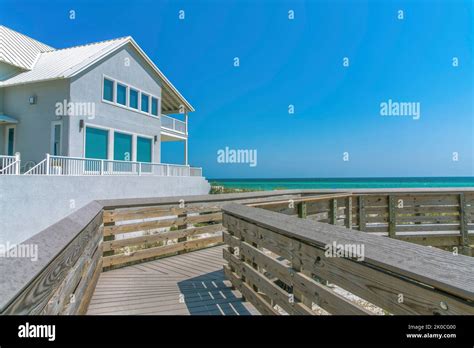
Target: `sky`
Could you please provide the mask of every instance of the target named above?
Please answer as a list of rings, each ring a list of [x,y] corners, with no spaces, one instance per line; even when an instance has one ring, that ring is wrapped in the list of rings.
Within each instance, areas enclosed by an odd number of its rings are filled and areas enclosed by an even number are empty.
[[[207,178],[400,177],[409,176],[474,176],[474,132],[473,1],[383,1],[252,0],[56,1],[0,1],[0,23],[54,47],[61,48],[130,35],[196,109],[189,117],[189,160],[191,165],[202,167]],[[218,153],[226,148],[256,154],[256,161],[243,163],[221,163]],[[180,164],[183,160],[183,142],[162,144],[162,162]],[[393,108],[400,104],[413,106],[400,117]],[[392,101],[390,115],[381,115],[381,103]],[[75,12],[75,19],[70,18],[71,9]]]

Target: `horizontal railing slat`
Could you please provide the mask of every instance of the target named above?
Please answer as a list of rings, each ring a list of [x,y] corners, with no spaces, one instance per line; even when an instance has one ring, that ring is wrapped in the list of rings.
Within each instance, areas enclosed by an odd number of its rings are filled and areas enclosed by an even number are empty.
[[[348,234],[344,228],[295,218],[257,208],[253,208],[231,203],[223,208],[224,212],[294,239],[323,248],[335,241],[342,244],[358,244],[363,243],[365,247],[365,263],[382,268],[435,287],[457,296],[474,301],[474,259],[461,255],[456,255],[437,249],[430,249],[413,244],[393,239],[381,238],[357,231]]]

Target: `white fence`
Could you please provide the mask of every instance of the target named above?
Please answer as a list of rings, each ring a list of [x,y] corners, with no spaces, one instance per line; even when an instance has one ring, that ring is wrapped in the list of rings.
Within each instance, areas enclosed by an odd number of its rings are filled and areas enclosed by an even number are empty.
[[[161,115],[161,126],[179,133],[186,134],[186,123],[177,119],[163,115]]]
[[[185,165],[125,161],[121,161],[83,158],[77,157],[52,156],[47,154],[45,159],[23,174],[28,175],[64,175],[69,176],[106,175],[132,175],[165,176],[202,176],[202,168],[196,168]]]
[[[20,174],[20,155],[21,154],[17,153],[13,156],[10,156],[0,155],[0,175],[16,175]]]

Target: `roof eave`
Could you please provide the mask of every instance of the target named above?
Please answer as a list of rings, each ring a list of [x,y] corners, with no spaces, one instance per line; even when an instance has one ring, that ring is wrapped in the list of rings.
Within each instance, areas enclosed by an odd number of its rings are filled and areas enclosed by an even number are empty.
[[[173,92],[187,110],[191,112],[195,111],[194,107],[189,103],[166,77],[140,47],[133,39],[130,35],[125,41],[111,50],[106,52],[92,61],[88,64],[75,71],[71,74],[65,76],[65,78],[70,78],[75,76],[79,74],[88,68],[93,65],[99,60],[114,52],[129,43],[134,47],[145,61],[152,67],[155,72],[169,89]]]

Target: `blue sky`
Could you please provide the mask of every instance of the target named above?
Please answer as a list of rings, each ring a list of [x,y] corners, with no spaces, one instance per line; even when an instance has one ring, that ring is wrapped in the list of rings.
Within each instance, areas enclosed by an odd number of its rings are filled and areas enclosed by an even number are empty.
[[[109,1],[10,1],[0,0],[0,23],[58,48],[131,35],[196,109],[190,116],[190,164],[204,167],[205,176],[212,178],[448,176],[474,176],[473,14],[471,1],[273,1],[267,0]],[[388,100],[420,103],[420,118],[380,116],[380,103]],[[226,148],[257,150],[257,165],[217,163],[217,150]],[[182,162],[182,143],[163,144],[162,162]],[[69,20],[69,10],[76,11],[76,20]],[[453,56],[459,59],[459,67],[452,67]],[[185,10],[185,20],[178,19],[179,10]],[[349,67],[343,67],[343,57],[349,57]],[[397,19],[399,9],[404,11],[404,20]],[[234,57],[240,58],[240,67],[234,67]],[[295,18],[288,20],[288,10],[293,10]],[[290,103],[295,109],[294,115],[287,112]],[[452,161],[453,152],[457,152],[460,160]],[[349,153],[349,161],[343,161],[344,152]]]

